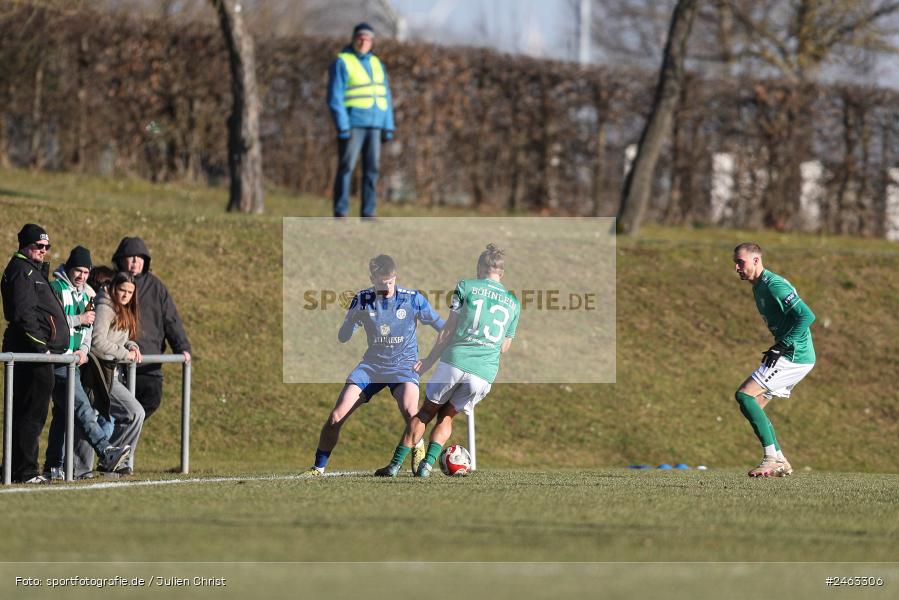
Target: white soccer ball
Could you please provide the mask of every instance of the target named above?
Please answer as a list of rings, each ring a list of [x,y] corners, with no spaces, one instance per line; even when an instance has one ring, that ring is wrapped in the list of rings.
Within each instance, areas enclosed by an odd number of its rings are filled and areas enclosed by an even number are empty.
[[[451,445],[443,450],[439,458],[440,466],[443,473],[448,476],[464,476],[468,474],[471,469],[471,458],[467,449],[460,445]]]

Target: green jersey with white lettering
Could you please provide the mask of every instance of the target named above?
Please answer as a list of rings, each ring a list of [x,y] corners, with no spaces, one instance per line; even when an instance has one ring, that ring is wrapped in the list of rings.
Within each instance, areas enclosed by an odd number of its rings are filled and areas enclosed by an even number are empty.
[[[774,336],[776,342],[781,342],[790,347],[784,355],[791,362],[803,364],[812,364],[817,360],[809,327],[816,316],[799,296],[796,290],[788,280],[766,269],[753,285],[752,289],[756,305],[769,330]]]
[[[520,310],[519,301],[498,282],[490,279],[468,279],[459,282],[453,294],[450,310],[459,314],[457,327],[449,344],[441,356],[442,361],[481,378],[492,384],[498,371],[502,344],[506,338],[513,338],[516,332]]]

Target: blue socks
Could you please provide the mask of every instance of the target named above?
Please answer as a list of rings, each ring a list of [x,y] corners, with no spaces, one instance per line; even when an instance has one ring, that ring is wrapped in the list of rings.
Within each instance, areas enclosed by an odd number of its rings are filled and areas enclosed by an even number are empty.
[[[324,451],[320,449],[317,449],[315,455],[315,461],[314,466],[318,469],[323,470],[326,466],[330,456],[331,451]]]

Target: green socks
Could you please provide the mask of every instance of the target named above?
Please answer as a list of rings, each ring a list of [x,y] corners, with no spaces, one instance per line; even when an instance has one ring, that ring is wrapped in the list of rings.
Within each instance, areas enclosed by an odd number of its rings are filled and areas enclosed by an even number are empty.
[[[396,448],[393,458],[391,460],[390,464],[398,467],[402,465],[407,455],[411,452],[412,448],[399,444]]]
[[[442,445],[432,441],[428,446],[426,456],[424,460],[428,465],[433,466],[437,460],[439,456],[442,449]]]
[[[398,467],[402,465],[408,454],[411,452],[412,448],[399,444],[396,448],[390,464]],[[435,442],[430,442],[428,446],[426,456],[424,460],[428,465],[433,466],[437,460],[442,449],[442,445]]]
[[[770,430],[770,434],[773,439],[774,445],[777,452],[780,453],[781,451],[781,447],[778,441],[777,440],[773,426],[774,425],[770,423],[770,419],[769,422]]]
[[[735,396],[740,408],[741,412],[751,424],[754,432],[764,447],[774,445],[776,450],[780,450],[780,447],[776,439],[773,426],[764,411],[755,400],[752,396],[742,392],[737,392]]]

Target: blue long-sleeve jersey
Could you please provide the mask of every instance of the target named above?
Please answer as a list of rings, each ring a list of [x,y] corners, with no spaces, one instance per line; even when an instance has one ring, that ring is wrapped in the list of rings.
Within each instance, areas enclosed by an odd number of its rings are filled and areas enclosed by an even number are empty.
[[[381,368],[411,368],[418,359],[418,350],[416,327],[418,322],[433,327],[437,332],[442,329],[445,322],[429,303],[426,297],[417,291],[396,287],[395,294],[390,298],[376,296],[375,288],[371,287],[356,293],[338,333],[338,340],[343,343],[349,340],[356,329],[360,327],[364,328],[368,339],[368,348],[363,357],[362,362]]]

